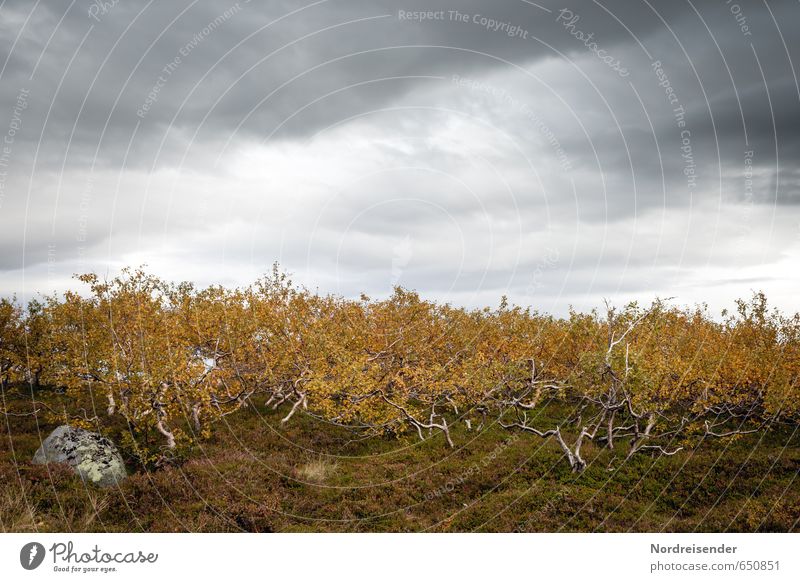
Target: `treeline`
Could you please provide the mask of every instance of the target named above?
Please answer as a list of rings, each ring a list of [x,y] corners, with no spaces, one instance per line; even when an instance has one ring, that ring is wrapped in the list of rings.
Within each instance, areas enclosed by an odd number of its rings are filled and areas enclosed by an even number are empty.
[[[93,402],[93,410],[70,411],[76,420],[101,424],[105,417],[122,417],[137,443],[158,435],[165,451],[210,435],[214,422],[256,401],[281,410],[284,424],[300,412],[372,436],[392,437],[409,431],[421,439],[442,437],[447,446],[455,447],[454,426],[477,432],[493,421],[511,430],[557,441],[575,472],[586,467],[583,445],[589,441],[612,450],[613,460],[644,452],[669,455],[710,438],[730,437],[767,429],[775,423],[796,422],[800,412],[800,318],[769,309],[763,293],[737,303],[737,309],[714,320],[703,307],[682,310],[658,300],[646,307],[635,304],[557,318],[502,302],[498,309],[467,309],[425,301],[415,293],[399,288],[386,300],[350,299],[313,293],[295,285],[275,267],[271,274],[244,288],[196,287],[189,283],[171,284],[139,270],[127,270],[109,282],[92,275],[79,276],[89,293],[68,292],[19,306],[13,299],[0,300],[0,379],[4,393],[11,383],[58,387],[76,402]],[[556,421],[540,412],[549,405],[562,416]]]

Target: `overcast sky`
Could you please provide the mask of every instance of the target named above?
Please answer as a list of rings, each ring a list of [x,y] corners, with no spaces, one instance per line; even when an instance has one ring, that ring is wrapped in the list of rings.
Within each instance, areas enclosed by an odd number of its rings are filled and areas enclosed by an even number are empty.
[[[124,265],[144,265],[166,279],[233,285],[247,284],[278,262],[309,288],[351,296],[386,296],[397,283],[429,297],[468,306],[495,305],[504,293],[514,302],[563,315],[570,304],[585,310],[602,302],[672,296],[679,305],[706,302],[716,311],[759,289],[788,312],[800,309],[796,293],[800,279],[800,33],[799,0],[759,2],[656,0],[575,1],[473,0],[170,1],[0,0],[0,294],[26,298],[75,286],[74,272],[116,273]]]

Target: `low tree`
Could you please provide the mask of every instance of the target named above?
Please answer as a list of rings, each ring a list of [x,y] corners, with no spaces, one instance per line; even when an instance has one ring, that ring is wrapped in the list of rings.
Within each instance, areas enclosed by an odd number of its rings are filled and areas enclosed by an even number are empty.
[[[24,332],[20,308],[14,299],[0,299],[0,386],[4,392],[11,383],[24,379],[24,346],[21,341]]]
[[[276,266],[270,274],[241,289],[169,284],[143,271],[126,269],[109,281],[90,274],[78,277],[89,289],[83,294],[71,291],[30,303],[24,311],[12,300],[0,300],[0,379],[3,389],[17,380],[60,385],[75,402],[89,402],[91,411],[78,417],[100,423],[103,416],[122,417],[135,437],[157,434],[166,450],[210,434],[215,423],[253,403],[279,409],[282,426],[303,414],[350,429],[364,437],[412,434],[423,440],[439,434],[448,447],[456,447],[457,430],[481,430],[495,414],[504,428],[556,441],[573,472],[587,467],[586,443],[605,448],[612,463],[639,454],[671,455],[712,438],[733,438],[768,428],[773,422],[797,422],[800,411],[800,316],[787,317],[768,307],[764,294],[756,294],[716,321],[705,308],[679,309],[659,300],[644,308],[636,303],[557,318],[510,305],[504,297],[497,309],[466,309],[425,300],[416,293],[399,287],[385,300],[351,299],[314,293],[294,285]]]

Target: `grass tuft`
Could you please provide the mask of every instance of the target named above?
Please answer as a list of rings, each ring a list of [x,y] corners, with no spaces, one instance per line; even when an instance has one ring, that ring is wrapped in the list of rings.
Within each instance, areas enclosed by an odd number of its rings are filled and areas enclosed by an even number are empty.
[[[320,484],[324,482],[338,470],[338,463],[329,461],[324,458],[320,458],[306,463],[297,468],[297,475],[301,480],[313,483]]]
[[[14,488],[4,489],[0,489],[0,531],[6,532],[33,532],[37,531],[37,507],[30,503],[30,487],[26,486],[24,492]]]

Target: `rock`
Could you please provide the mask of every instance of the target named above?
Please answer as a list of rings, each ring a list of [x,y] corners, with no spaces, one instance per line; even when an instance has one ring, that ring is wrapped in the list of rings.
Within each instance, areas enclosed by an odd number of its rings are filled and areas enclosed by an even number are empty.
[[[33,457],[33,464],[60,463],[68,464],[84,481],[102,487],[112,486],[124,480],[127,476],[123,460],[114,444],[102,435],[66,425],[62,425],[55,429],[44,441]]]

